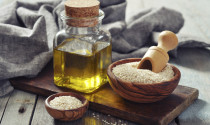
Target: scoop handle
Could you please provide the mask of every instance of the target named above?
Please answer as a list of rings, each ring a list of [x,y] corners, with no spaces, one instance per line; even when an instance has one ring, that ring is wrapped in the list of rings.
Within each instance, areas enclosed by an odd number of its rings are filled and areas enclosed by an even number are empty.
[[[157,47],[161,48],[167,52],[170,50],[175,49],[178,44],[178,39],[177,37],[173,32],[169,31],[164,31],[160,33],[159,36],[158,41],[158,45]]]

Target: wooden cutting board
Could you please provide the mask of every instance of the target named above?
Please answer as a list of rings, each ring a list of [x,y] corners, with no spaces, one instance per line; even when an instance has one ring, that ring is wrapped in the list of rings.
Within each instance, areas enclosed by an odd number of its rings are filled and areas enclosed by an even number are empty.
[[[127,120],[146,125],[166,125],[169,123],[198,98],[198,90],[196,89],[184,86],[178,86],[173,93],[166,98],[158,102],[148,104],[144,104],[132,102],[124,99],[115,93],[108,84],[106,84],[96,92],[91,94],[86,94],[78,93],[85,96],[89,100],[91,109],[100,112],[121,118]],[[54,85],[53,80],[53,68],[52,63],[49,63],[39,74],[37,77],[33,78],[22,78],[24,77],[12,79],[10,80],[13,86],[18,89],[35,93],[40,95],[47,96],[57,92],[72,91],[68,89],[60,88]]]

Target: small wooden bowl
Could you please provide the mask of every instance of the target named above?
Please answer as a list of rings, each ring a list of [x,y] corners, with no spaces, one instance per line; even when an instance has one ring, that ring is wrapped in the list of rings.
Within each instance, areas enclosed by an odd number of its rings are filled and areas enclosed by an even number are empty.
[[[84,97],[78,94],[69,92],[64,92],[60,93],[57,93],[50,96],[45,100],[45,107],[47,111],[53,118],[64,121],[71,121],[76,120],[80,118],[84,115],[88,108],[89,104],[88,100]],[[56,109],[52,107],[51,107],[49,102],[55,98],[55,97],[59,97],[60,96],[70,96],[75,97],[81,101],[83,105],[83,106],[76,109],[66,110],[62,110]]]
[[[179,69],[174,66],[170,64],[168,64],[172,66],[174,73],[174,77],[169,81],[162,82],[158,83],[147,84],[145,83],[131,82],[123,80],[115,76],[112,72],[113,67],[114,67],[121,64],[132,62],[138,62],[142,59],[140,58],[127,58],[129,59],[125,59],[117,61],[113,63],[108,67],[107,72],[109,82],[114,91],[122,97],[128,100],[140,103],[150,103],[155,102],[167,97],[168,95],[172,93],[177,86],[179,82],[181,75]]]

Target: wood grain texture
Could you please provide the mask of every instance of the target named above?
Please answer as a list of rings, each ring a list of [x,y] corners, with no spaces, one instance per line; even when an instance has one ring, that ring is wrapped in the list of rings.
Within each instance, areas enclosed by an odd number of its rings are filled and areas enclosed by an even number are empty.
[[[163,6],[169,8],[173,9],[181,13],[182,13],[183,16],[185,21],[184,26],[179,32],[181,34],[198,37],[210,43],[210,32],[206,29],[209,29],[210,27],[210,22],[206,20],[210,20],[209,6],[209,4],[210,4],[208,0],[200,0],[199,2],[195,0],[184,0],[186,1],[178,0],[175,1],[171,0],[161,0],[157,1],[149,0],[142,0],[143,5],[142,9],[154,7],[152,8],[158,8]],[[133,5],[135,0],[131,0],[131,4]]]
[[[167,124],[173,120],[177,116],[198,97],[198,91],[195,89],[182,86],[178,86],[173,93],[163,100],[155,103],[147,104],[135,103],[124,99],[115,93],[107,83],[105,86],[104,86],[96,92],[92,94],[84,94],[80,93],[88,99],[90,103],[90,109],[121,118],[139,123],[148,124]],[[56,87],[53,83],[53,79],[52,64],[49,64],[37,77],[32,79],[22,78],[17,78],[10,81],[16,88],[21,89],[26,91],[30,91],[41,95],[48,96],[54,93],[59,92],[67,91],[72,91],[72,90],[60,88]]]
[[[44,106],[45,100],[47,98],[40,96],[38,96],[38,98],[34,112],[33,117],[31,121],[31,125],[46,125],[44,124],[48,123],[48,125],[52,125],[54,124],[54,120],[47,112],[45,108],[45,104]]]
[[[198,89],[200,93],[199,95],[199,99],[193,104],[185,111],[179,116],[179,123],[182,125],[203,125],[210,124],[209,118],[210,116],[210,90],[209,92],[210,84],[210,58],[210,53],[209,48],[205,49],[201,48],[180,48],[178,51],[178,58],[169,61],[179,68],[183,75],[180,81],[181,85],[189,86]],[[182,13],[185,20],[184,27],[180,30],[179,34],[184,34],[190,36],[194,36],[198,38],[198,40],[204,41],[210,44],[210,34],[209,30],[210,26],[210,7],[209,9],[210,1],[208,0],[202,0],[198,1],[194,0],[175,0],[177,1],[169,0],[160,0],[156,1],[152,0],[142,0],[143,2],[144,8],[154,7],[155,8],[162,6],[168,7],[169,8],[174,9]]]
[[[210,72],[210,54],[208,50],[204,50],[200,49],[196,48],[198,49],[186,49],[180,49],[180,57],[182,57],[175,60],[171,60],[176,62],[177,67],[182,67],[181,73],[185,74],[182,78],[180,82],[183,85],[194,87],[198,89],[200,93],[199,95],[199,99],[184,112],[181,114],[179,118],[180,124],[201,125],[210,123],[209,119],[210,113],[210,103],[209,99],[210,95],[209,86],[210,88],[210,76],[209,78]],[[193,58],[188,56],[189,54],[193,54]],[[186,83],[186,82],[190,82],[191,83]]]
[[[120,65],[126,63],[134,62],[138,62],[142,59],[140,58],[127,58],[129,59],[125,59],[117,61],[111,64],[108,68],[107,73],[109,80],[110,84],[114,91],[124,98],[131,101],[142,103],[148,103],[155,102],[161,100],[165,98],[174,91],[174,90],[177,86],[179,82],[181,75],[180,71],[174,66],[173,65],[174,77],[169,81],[151,84],[139,83],[135,82],[131,82],[123,80],[115,76],[112,72],[112,70],[115,66]]]
[[[2,118],[4,114],[5,109],[6,107],[11,94],[11,93],[2,97],[0,97],[0,124],[2,119]]]
[[[136,124],[131,122],[116,118],[117,117],[113,117],[110,115],[108,115],[97,112],[90,110],[87,111],[83,117],[75,121],[62,121],[54,119],[48,114],[45,108],[44,103],[46,98],[41,96],[39,96],[35,110],[34,115],[32,120],[31,125],[42,125],[47,123],[49,125],[138,125]],[[173,125],[175,124],[170,124]]]
[[[1,125],[28,125],[30,122],[32,114],[36,99],[36,95],[32,94],[17,90],[14,90],[11,94],[11,96],[9,100],[6,108],[5,111],[3,118],[2,117]]]
[[[195,101],[192,105],[179,116],[178,122],[172,122],[171,125],[175,125],[177,123],[183,125],[206,125],[210,123],[209,119],[210,103],[210,93],[209,89],[210,77],[209,79],[210,71],[210,55],[209,51],[200,49],[186,49],[184,48],[179,50],[179,57],[170,61],[172,63],[179,68],[183,75],[180,82],[181,85],[189,86],[198,89],[200,93],[199,95],[199,99]],[[160,0],[156,1],[152,0],[128,0],[127,10],[126,15],[126,19],[128,23],[133,15],[137,14],[141,10],[152,7],[156,8],[161,6],[165,6],[176,10],[182,13],[185,19],[185,23],[183,28],[181,29],[180,33],[197,36],[209,40],[210,38],[210,31],[209,33],[210,25],[210,12],[209,14],[210,9],[209,7],[210,1],[208,0],[172,0]],[[46,111],[43,104],[45,98],[40,96],[37,103],[36,108],[32,122],[32,125],[39,125],[46,124],[52,125],[56,124],[61,125],[97,125],[108,125],[112,123],[115,124],[120,125],[124,124],[129,125],[134,125],[134,123],[115,118],[114,117],[90,110],[86,114],[82,119],[72,122],[61,122],[50,117]],[[0,0],[1,3],[0,6],[10,3],[15,0]]]
[[[210,15],[209,10],[210,12],[209,4],[210,6],[210,1],[208,0],[200,0],[199,2],[195,0],[189,0],[181,1],[181,0],[176,3],[181,6],[179,7],[183,9],[181,10],[186,16],[186,21],[191,22],[192,22],[196,25],[192,27],[197,27],[195,28],[199,30],[195,30],[196,29],[194,28],[191,29],[185,28],[185,31],[189,33],[191,32],[195,32],[198,33],[197,35],[200,37],[198,34],[202,34],[202,37],[200,38],[205,38],[206,40],[204,41],[210,43],[210,34],[209,30],[210,26]],[[196,31],[190,31],[193,30],[194,30]]]
[[[78,94],[70,92],[64,92],[60,93],[57,93],[50,96],[46,99],[45,104],[46,109],[51,116],[56,119],[63,121],[73,121],[78,119],[82,117],[87,110],[89,105],[89,103],[86,98]],[[76,97],[78,99],[82,102],[82,106],[78,108],[69,110],[62,110],[56,109],[50,106],[50,101],[54,99],[55,97],[59,97],[60,96],[69,96]]]

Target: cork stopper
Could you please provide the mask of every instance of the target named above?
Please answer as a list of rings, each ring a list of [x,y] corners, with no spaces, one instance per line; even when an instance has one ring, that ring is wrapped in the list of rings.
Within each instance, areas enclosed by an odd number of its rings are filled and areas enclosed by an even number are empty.
[[[97,18],[99,15],[99,8],[100,2],[97,0],[67,0],[65,3],[65,8],[66,16],[70,17],[70,19],[67,23],[68,25],[78,27],[92,27],[98,24],[98,18]]]

